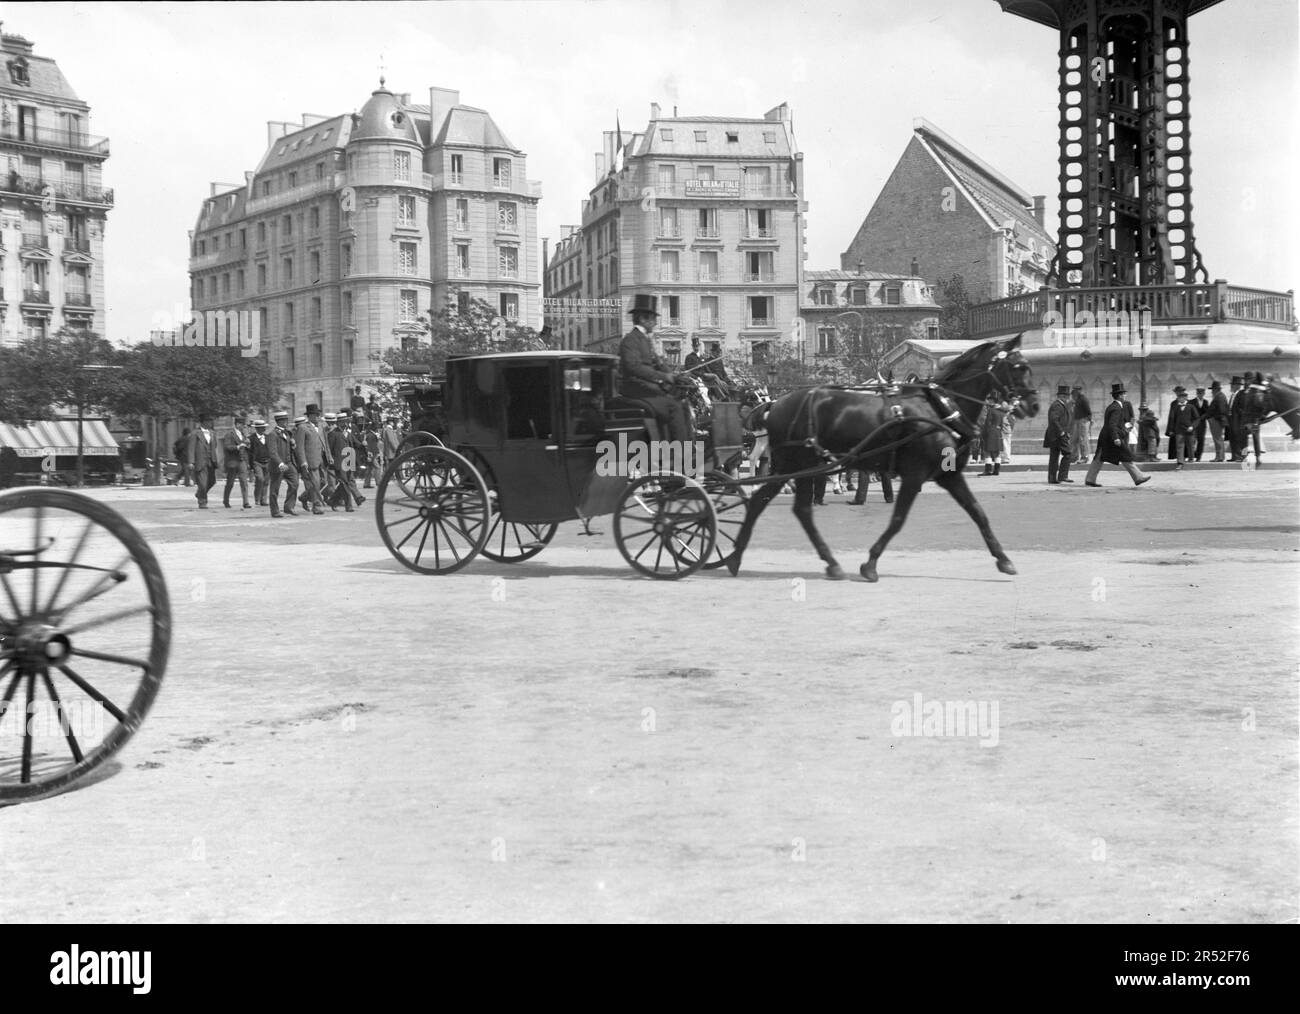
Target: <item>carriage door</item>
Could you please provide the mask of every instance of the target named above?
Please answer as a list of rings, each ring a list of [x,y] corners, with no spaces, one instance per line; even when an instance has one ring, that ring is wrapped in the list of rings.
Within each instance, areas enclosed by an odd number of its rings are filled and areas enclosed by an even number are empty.
[[[572,518],[572,507],[559,448],[561,441],[556,419],[555,393],[549,363],[505,367],[502,372],[505,418],[500,466],[495,477],[503,512],[509,521],[541,521]]]

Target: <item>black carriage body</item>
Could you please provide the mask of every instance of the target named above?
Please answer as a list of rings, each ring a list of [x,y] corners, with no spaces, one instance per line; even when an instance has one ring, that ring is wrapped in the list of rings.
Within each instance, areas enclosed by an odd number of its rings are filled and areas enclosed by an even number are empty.
[[[506,521],[522,523],[554,523],[612,513],[628,482],[624,468],[609,455],[611,445],[617,448],[620,432],[628,442],[645,439],[645,427],[639,413],[615,410],[608,403],[615,398],[616,356],[549,350],[448,358],[443,392],[447,445],[468,457],[482,473],[489,488],[495,490],[501,515]]]

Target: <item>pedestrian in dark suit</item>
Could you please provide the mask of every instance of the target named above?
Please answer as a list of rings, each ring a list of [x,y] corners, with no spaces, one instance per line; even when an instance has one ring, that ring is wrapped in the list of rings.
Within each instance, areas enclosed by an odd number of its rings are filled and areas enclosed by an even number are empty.
[[[356,488],[353,476],[355,467],[355,450],[351,444],[350,433],[345,416],[342,422],[336,420],[336,424],[327,434],[327,441],[331,457],[333,461],[332,470],[335,480],[335,487],[327,501],[332,510],[336,510],[341,501],[347,512],[354,512],[354,505],[359,505],[363,498]]]
[[[253,424],[254,429],[250,437],[250,455],[254,478],[254,503],[258,506],[267,506],[268,478],[267,422],[258,418]]]
[[[1245,405],[1245,394],[1243,376],[1232,376],[1230,383],[1230,391],[1228,397],[1228,439],[1231,450],[1231,461],[1238,462],[1245,460],[1246,435],[1243,424],[1243,416]]]
[[[1049,409],[1048,416],[1048,425],[1043,441],[1043,447],[1049,449],[1048,484],[1073,483],[1068,477],[1070,462],[1070,447],[1073,418],[1073,410],[1070,400],[1070,387],[1063,384],[1058,386],[1056,397]]]
[[[1261,444],[1261,429],[1258,419],[1252,424],[1248,425],[1245,418],[1245,397],[1243,394],[1239,415],[1241,419],[1241,440],[1243,460],[1248,458],[1247,439],[1249,435],[1256,457],[1256,466],[1261,465],[1263,452]],[[1253,373],[1247,373],[1244,378],[1248,387],[1267,393],[1266,381],[1262,372],[1257,371]]]
[[[1208,423],[1208,415],[1209,403],[1205,396],[1207,391],[1204,387],[1196,388],[1196,397],[1189,400],[1196,409],[1199,416],[1195,432],[1195,448],[1194,461],[1201,462]]]
[[[317,515],[324,514],[321,486],[321,475],[329,460],[329,454],[324,437],[316,423],[320,418],[320,407],[311,403],[307,408],[307,414],[295,429],[295,453],[297,465],[304,482],[304,492],[300,498],[305,508]]]
[[[200,509],[207,509],[209,492],[216,482],[216,472],[221,455],[217,440],[213,431],[211,415],[202,415],[199,420],[199,426],[191,433],[187,456],[194,473],[196,490],[195,495]]]
[[[620,343],[620,394],[647,403],[656,418],[667,430],[666,439],[679,442],[683,449],[692,436],[684,407],[680,400],[667,394],[677,375],[671,373],[655,352],[650,336],[657,325],[658,317],[653,295],[636,294],[631,312],[634,325]]]
[[[273,518],[281,517],[280,488],[284,483],[283,513],[296,516],[297,512],[292,507],[299,485],[299,473],[295,465],[297,459],[293,433],[287,429],[288,411],[278,409],[273,416],[275,426],[266,439],[267,465],[269,476],[270,513]]]
[[[1122,397],[1126,392],[1122,384],[1113,384],[1112,389],[1112,400],[1105,410],[1102,429],[1097,442],[1097,448],[1086,477],[1085,485],[1098,488],[1101,484],[1096,481],[1104,463],[1118,464],[1125,468],[1137,486],[1147,482],[1151,478],[1134,465],[1128,439],[1134,421],[1133,406]]]
[[[1222,392],[1220,382],[1216,380],[1211,382],[1210,389],[1211,394],[1206,413],[1209,432],[1215,448],[1215,456],[1214,461],[1221,462],[1225,460],[1225,450],[1224,433],[1228,418],[1228,405],[1226,396]]]
[[[222,504],[227,508],[231,507],[230,496],[234,482],[238,479],[243,500],[243,509],[251,509],[248,492],[250,442],[245,430],[247,419],[243,416],[236,416],[233,429],[222,438],[226,479]]]
[[[1196,409],[1188,399],[1186,389],[1180,386],[1175,388],[1176,401],[1171,405],[1165,434],[1170,438],[1174,447],[1177,463],[1174,470],[1181,470],[1185,462],[1194,458],[1196,439],[1196,430],[1200,417]]]
[[[1075,464],[1086,464],[1090,458],[1090,434],[1092,419],[1092,412],[1089,400],[1084,392],[1082,385],[1075,385],[1072,390],[1073,411],[1071,456]]]

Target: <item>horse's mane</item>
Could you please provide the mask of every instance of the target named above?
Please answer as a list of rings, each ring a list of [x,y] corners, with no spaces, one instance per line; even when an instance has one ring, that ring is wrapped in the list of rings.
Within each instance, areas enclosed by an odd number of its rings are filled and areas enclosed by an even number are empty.
[[[991,350],[998,346],[998,341],[987,341],[966,350],[945,366],[940,369],[933,379],[940,384],[953,379],[968,370],[968,368],[981,362]]]

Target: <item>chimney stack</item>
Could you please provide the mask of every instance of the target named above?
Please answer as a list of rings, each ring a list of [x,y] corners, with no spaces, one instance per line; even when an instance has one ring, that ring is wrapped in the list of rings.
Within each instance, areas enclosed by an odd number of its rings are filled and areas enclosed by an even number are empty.
[[[1045,196],[1033,196],[1033,215],[1040,226],[1045,225]]]
[[[677,105],[674,105],[673,110],[673,117],[677,119],[678,113],[678,109]]]
[[[919,263],[916,257],[913,257],[910,266],[910,272],[913,277],[920,277]]]
[[[857,274],[861,276],[865,275],[865,263],[863,259],[859,259],[857,263]]]
[[[651,114],[650,116],[651,120],[658,120],[661,114],[660,105],[656,102],[651,102]]]

